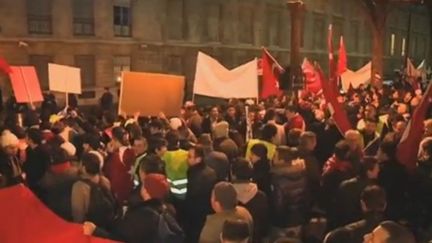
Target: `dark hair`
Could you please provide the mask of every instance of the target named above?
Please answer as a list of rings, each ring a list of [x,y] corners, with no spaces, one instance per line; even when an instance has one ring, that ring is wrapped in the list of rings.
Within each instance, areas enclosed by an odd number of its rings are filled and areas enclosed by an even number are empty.
[[[93,134],[85,134],[83,138],[83,144],[88,144],[93,150],[97,150],[101,148],[102,147],[101,144],[99,137]]]
[[[362,160],[360,164],[360,168],[359,175],[364,178],[368,177],[367,176],[367,172],[369,171],[372,171],[378,163],[378,161],[375,157],[371,156],[365,156]]]
[[[268,154],[267,147],[263,144],[260,143],[253,145],[251,149],[251,153],[252,153],[262,159],[266,159],[267,157],[267,152]]]
[[[277,133],[277,127],[275,125],[271,124],[267,124],[263,127],[262,132],[262,139],[270,142]]]
[[[61,164],[68,161],[69,157],[68,156],[67,151],[59,146],[54,145],[51,149],[51,154],[52,164]]]
[[[204,159],[205,155],[203,146],[201,145],[196,145],[190,148],[194,150],[195,157],[198,157]]]
[[[119,141],[122,145],[126,146],[129,145],[129,142],[127,138],[127,132],[121,127],[114,127],[112,130],[112,135],[113,139]]]
[[[276,113],[275,109],[268,109],[265,114],[263,120],[264,123],[266,123],[271,120],[275,119],[276,115]]]
[[[384,139],[381,144],[380,146],[380,150],[391,159],[396,157],[397,143],[393,140],[388,139]]]
[[[151,150],[152,152],[156,152],[156,150],[160,150],[162,147],[166,147],[167,145],[167,141],[165,139],[161,138],[157,138],[155,139],[150,141],[149,147],[150,145],[152,149]]]
[[[178,131],[174,131],[172,130],[168,132],[165,137],[167,141],[168,145],[168,147],[173,148],[173,149],[178,148],[179,144],[180,136]]]
[[[27,130],[27,137],[34,143],[38,145],[40,145],[42,142],[42,134],[40,130],[35,128],[31,128]]]
[[[155,128],[161,130],[159,129],[163,129],[163,123],[158,119],[154,119],[149,123],[149,127],[151,128]]]
[[[295,128],[290,130],[289,130],[287,138],[288,140],[287,142],[289,146],[295,147],[299,146],[300,142],[300,138],[302,134],[302,130],[297,128]]]
[[[368,211],[377,212],[382,212],[385,210],[386,204],[386,194],[384,190],[380,187],[376,185],[371,185],[373,186],[367,186],[363,191],[361,194],[361,199],[365,205]]]
[[[287,111],[291,112],[296,113],[298,112],[298,108],[296,106],[292,105],[288,105],[287,107],[286,105],[286,109],[285,107],[286,111]]]
[[[249,226],[247,222],[243,220],[239,219],[229,219],[224,222],[222,232],[222,239],[231,242],[241,242],[245,241],[250,237]]]
[[[293,160],[299,157],[299,152],[297,148],[293,147],[284,146],[280,146],[277,148],[278,158],[279,160],[283,160],[285,163],[289,163]]]
[[[238,159],[234,161],[232,168],[233,175],[234,175],[237,180],[244,181],[246,180],[247,181],[252,179],[253,177],[253,168],[249,162],[249,161],[243,158],[238,158]]]
[[[347,160],[348,158],[348,154],[350,150],[349,144],[345,141],[344,140],[340,141],[336,144],[334,149],[334,153],[336,157],[337,158],[341,160]]]
[[[161,166],[163,163],[163,162],[159,156],[153,155],[150,155],[146,156],[139,161],[140,165],[140,170],[145,173],[148,174],[157,173],[161,173]]]
[[[384,229],[388,233],[389,237],[388,237],[386,242],[389,243],[416,243],[415,238],[413,234],[406,228],[392,221],[385,221],[381,223],[380,222],[380,227]]]
[[[100,173],[101,172],[100,165],[100,161],[97,155],[96,155],[92,153],[87,153],[83,155],[81,159],[82,163],[83,166],[88,174],[92,175],[96,175]]]
[[[216,184],[213,191],[214,192],[215,200],[219,203],[223,210],[232,210],[236,207],[238,202],[237,199],[237,193],[235,189],[232,184],[228,182],[223,181]]]

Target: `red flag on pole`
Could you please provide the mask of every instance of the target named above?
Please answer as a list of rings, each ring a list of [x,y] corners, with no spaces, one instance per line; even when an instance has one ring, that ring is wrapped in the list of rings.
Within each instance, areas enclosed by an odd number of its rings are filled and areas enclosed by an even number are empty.
[[[334,56],[333,39],[333,30],[332,25],[329,25],[328,34],[328,41],[329,61],[329,80],[328,78],[329,84],[329,89],[337,95],[339,93],[338,89],[337,80],[338,77],[337,72],[337,67],[334,60]]]
[[[5,72],[3,73],[8,74],[12,72],[10,65],[6,62],[6,60],[1,57],[0,58],[0,71]]]
[[[346,131],[350,130],[352,127],[350,122],[347,116],[341,103],[338,102],[336,93],[331,88],[329,83],[320,67],[318,65],[317,70],[317,71],[322,82],[322,88],[324,96],[332,117],[335,123],[342,135],[344,135]]]
[[[274,95],[278,96],[283,92],[279,88],[279,82],[278,82],[280,74],[281,74],[285,71],[276,60],[271,55],[264,47],[261,60],[262,74],[262,87],[261,91],[260,98],[264,99],[270,96]]]
[[[423,134],[423,127],[424,129],[423,121],[425,120],[427,112],[432,102],[432,82],[428,87],[420,103],[414,112],[412,117],[407,126],[398,145],[397,153],[397,157],[400,163],[404,164],[408,170],[413,171],[416,167],[418,150]]]
[[[338,59],[338,63],[337,76],[341,76],[346,70],[347,72],[347,54],[344,42],[343,36],[340,37],[340,42]]]
[[[322,89],[321,85],[321,81],[319,75],[316,71],[314,66],[311,64],[307,58],[304,58],[304,60],[302,64],[302,70],[305,76],[305,84],[306,90],[316,94],[317,93]]]

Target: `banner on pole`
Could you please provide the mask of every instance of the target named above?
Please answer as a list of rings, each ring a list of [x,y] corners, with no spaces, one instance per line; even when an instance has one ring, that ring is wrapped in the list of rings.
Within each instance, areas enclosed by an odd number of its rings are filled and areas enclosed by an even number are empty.
[[[43,96],[41,90],[39,81],[36,72],[35,68],[31,66],[12,66],[9,75],[14,93],[17,103],[30,103],[43,101]]]
[[[54,91],[66,93],[81,94],[81,81],[80,70],[79,68],[62,65],[55,64],[49,63],[48,67],[49,69],[49,90]]]

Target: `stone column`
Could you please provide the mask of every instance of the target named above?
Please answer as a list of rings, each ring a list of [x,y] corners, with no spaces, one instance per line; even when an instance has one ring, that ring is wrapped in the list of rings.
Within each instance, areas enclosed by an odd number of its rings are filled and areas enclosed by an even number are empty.
[[[289,8],[291,17],[291,50],[290,54],[291,66],[291,75],[292,79],[291,80],[292,84],[287,87],[295,88],[297,84],[302,85],[302,78],[303,76],[301,68],[301,55],[300,50],[303,37],[303,27],[305,8],[305,4],[300,0],[296,0],[294,1],[288,1],[287,4]]]

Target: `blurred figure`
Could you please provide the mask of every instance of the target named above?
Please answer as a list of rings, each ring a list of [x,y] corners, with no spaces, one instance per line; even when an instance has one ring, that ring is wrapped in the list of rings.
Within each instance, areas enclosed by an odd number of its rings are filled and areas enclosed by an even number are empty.
[[[17,137],[12,133],[8,130],[4,130],[0,138],[1,151],[0,152],[0,174],[2,174],[7,185],[12,185],[23,182],[24,177],[23,176],[21,165],[17,156],[18,150],[18,144],[19,142]]]
[[[221,243],[246,243],[250,242],[250,236],[247,222],[243,220],[228,220],[224,222],[221,238]]]
[[[392,221],[384,221],[377,226],[374,230],[364,236],[364,243],[414,243],[416,242],[413,234],[409,230],[402,226]]]

